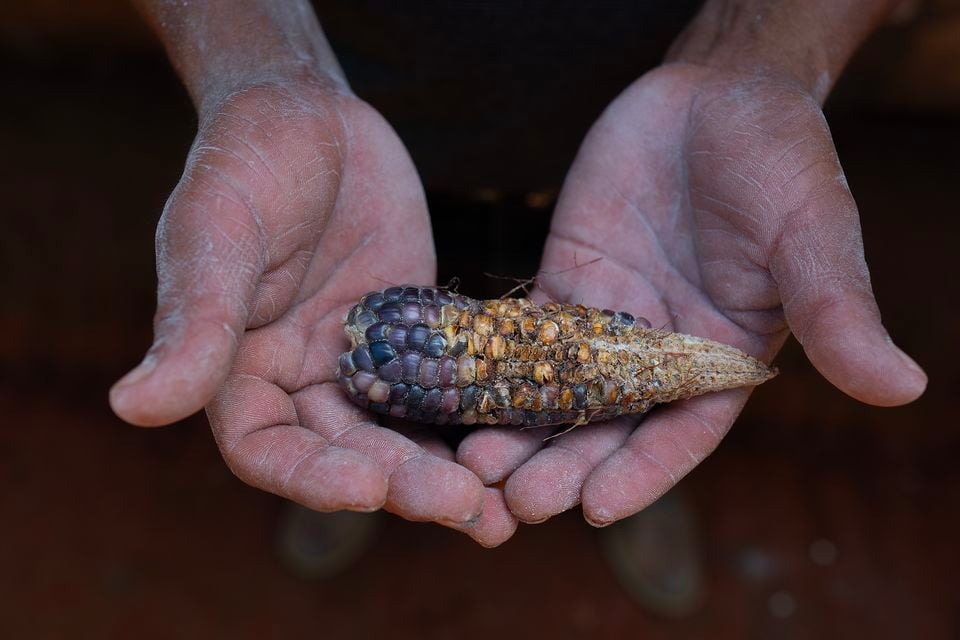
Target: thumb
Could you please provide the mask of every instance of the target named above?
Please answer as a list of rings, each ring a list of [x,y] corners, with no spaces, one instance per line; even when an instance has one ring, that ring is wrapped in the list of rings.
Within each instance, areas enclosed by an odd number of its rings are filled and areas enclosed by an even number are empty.
[[[251,209],[220,180],[210,180],[210,165],[200,165],[200,169],[187,172],[168,202],[157,229],[158,308],[154,320],[154,342],[143,361],[110,390],[110,403],[116,414],[126,421],[139,426],[157,426],[175,422],[199,410],[212,398],[227,376],[248,317],[248,303],[263,269],[261,243]]]
[[[859,218],[853,199],[842,177],[827,179],[811,188],[805,188],[800,203],[785,222],[770,262],[771,272],[779,287],[787,322],[812,363],[833,385],[860,401],[879,406],[896,406],[913,401],[923,393],[928,379],[922,369],[893,342],[882,324],[864,256]]]

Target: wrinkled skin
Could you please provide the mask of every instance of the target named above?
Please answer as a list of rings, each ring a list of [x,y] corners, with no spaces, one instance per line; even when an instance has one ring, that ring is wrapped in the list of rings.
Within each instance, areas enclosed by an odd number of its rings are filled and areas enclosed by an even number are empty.
[[[157,234],[159,293],[155,343],[144,362],[113,389],[110,400],[119,415],[139,425],[160,425],[185,417],[205,404],[215,437],[227,464],[242,480],[320,511],[386,509],[411,520],[434,521],[465,531],[482,544],[493,545],[511,536],[516,526],[499,490],[485,488],[475,475],[453,461],[453,451],[423,430],[384,428],[348,401],[335,383],[336,360],[343,346],[342,317],[359,296],[388,282],[433,282],[435,259],[423,190],[409,158],[392,129],[366,103],[310,80],[246,87],[205,111],[183,177],[166,206]]]
[[[610,106],[588,134],[562,190],[543,257],[542,297],[625,310],[649,318],[654,325],[729,343],[769,362],[792,330],[818,371],[843,391],[864,402],[884,406],[908,403],[924,391],[925,374],[891,342],[880,322],[864,258],[857,210],[846,184],[819,103],[786,79],[745,77],[687,64],[662,65],[632,85]],[[624,418],[579,429],[544,443],[542,430],[520,432],[498,429],[475,432],[462,443],[457,458],[488,484],[506,479],[505,494],[510,509],[524,522],[540,522],[581,502],[586,520],[600,527],[633,514],[653,502],[714,450],[745,404],[750,388],[709,395],[656,408],[646,419]]]

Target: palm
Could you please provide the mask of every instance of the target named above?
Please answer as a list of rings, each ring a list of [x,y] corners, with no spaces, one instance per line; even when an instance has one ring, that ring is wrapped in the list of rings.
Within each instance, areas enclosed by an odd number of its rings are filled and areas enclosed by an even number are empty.
[[[653,325],[723,341],[769,361],[783,343],[789,327],[804,341],[812,360],[832,380],[857,369],[858,362],[829,360],[815,339],[836,329],[810,306],[835,310],[841,318],[864,309],[844,309],[842,303],[811,304],[812,298],[830,278],[846,285],[836,292],[876,313],[862,257],[856,209],[843,181],[829,134],[816,103],[788,85],[720,76],[704,68],[667,64],[634,84],[609,107],[587,138],[566,181],[547,241],[539,284],[547,297],[624,310],[649,318]],[[711,452],[729,428],[748,396],[748,390],[733,390],[657,408],[637,429],[638,418],[625,418],[577,430],[553,440],[541,451],[543,434],[475,434],[463,444],[459,457],[488,482],[509,476],[505,491],[510,507],[523,521],[536,522],[582,502],[587,519],[600,525],[640,510],[668,489]],[[831,208],[828,222],[809,212],[810,203]],[[833,252],[851,254],[836,269],[824,256]]]
[[[473,474],[449,460],[454,456],[436,440],[417,436],[417,441],[380,427],[348,401],[335,385],[336,358],[345,346],[341,321],[347,308],[363,294],[388,282],[432,282],[436,264],[425,203],[416,172],[395,134],[373,110],[356,99],[304,86],[253,86],[232,96],[203,122],[183,179],[171,198],[158,231],[159,307],[157,317],[157,370],[127,402],[136,422],[168,422],[166,411],[186,411],[218,392],[206,409],[226,463],[245,481],[320,510],[386,508],[414,520],[434,520],[468,530],[482,542],[493,544],[512,534],[512,518]]]

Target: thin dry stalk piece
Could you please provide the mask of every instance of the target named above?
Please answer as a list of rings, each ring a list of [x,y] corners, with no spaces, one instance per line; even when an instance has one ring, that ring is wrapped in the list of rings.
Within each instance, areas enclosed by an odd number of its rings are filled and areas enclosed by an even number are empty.
[[[353,402],[378,413],[427,424],[495,424],[528,427],[564,424],[577,426],[622,415],[643,413],[654,405],[736,387],[757,385],[777,375],[775,369],[731,346],[705,339],[651,328],[649,322],[626,313],[551,302],[540,306],[524,298],[477,301],[444,287],[398,286],[366,294],[345,316],[344,329],[352,348],[339,357],[338,381]]]

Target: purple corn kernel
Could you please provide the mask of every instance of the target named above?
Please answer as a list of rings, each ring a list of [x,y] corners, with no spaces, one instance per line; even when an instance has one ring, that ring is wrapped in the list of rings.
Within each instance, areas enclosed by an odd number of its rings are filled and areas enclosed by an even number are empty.
[[[542,385],[539,391],[542,407],[545,409],[556,409],[558,406],[559,388],[554,385]]]
[[[416,352],[410,351],[403,354],[400,359],[401,365],[401,376],[404,382],[409,383],[416,383],[419,379],[419,369],[422,356]]]
[[[376,413],[383,414],[388,414],[390,406],[385,403],[379,403],[371,401],[368,408],[372,411]]]
[[[615,319],[621,324],[625,326],[633,326],[636,322],[635,317],[631,314],[624,312],[619,312],[615,315]]]
[[[439,357],[443,354],[446,347],[446,340],[442,334],[436,333],[428,338],[423,352],[428,356],[433,357]]]
[[[429,390],[424,397],[421,407],[421,410],[425,413],[430,413],[438,411],[442,400],[442,390],[434,388]]]
[[[393,383],[399,382],[401,378],[401,364],[400,360],[396,358],[381,366],[377,371],[379,377],[386,382]]]
[[[421,301],[425,304],[432,304],[436,302],[437,298],[437,290],[432,288],[422,288],[421,291]]]
[[[440,307],[433,305],[428,305],[423,307],[422,311],[424,323],[433,328],[439,327],[441,319]]]
[[[421,423],[425,421],[422,412],[418,409],[408,408],[406,419],[412,422],[419,422]]]
[[[403,290],[402,287],[391,287],[383,291],[383,297],[385,302],[395,302],[399,300]]]
[[[462,390],[461,395],[461,409],[465,411],[476,408],[477,399],[479,395],[479,388],[475,385],[469,385]]]
[[[419,383],[426,388],[431,388],[436,386],[438,381],[439,367],[439,360],[429,358],[425,358],[421,361],[420,368]]]
[[[364,394],[359,394],[353,398],[353,402],[359,406],[363,408],[368,408],[369,402],[368,397]]]
[[[370,344],[369,348],[372,360],[376,366],[381,366],[395,359],[397,356],[396,352],[392,346],[386,341],[378,341]]]
[[[388,340],[393,347],[398,351],[402,351],[406,349],[406,343],[408,332],[408,328],[404,325],[391,325],[391,331],[390,329]]]
[[[582,410],[587,407],[587,389],[585,384],[578,384],[573,387],[573,406],[575,409]]]
[[[377,322],[377,316],[372,311],[365,310],[358,313],[355,320],[355,324],[361,331],[365,331],[370,326]]]
[[[441,291],[437,296],[437,303],[442,306],[454,303],[453,297],[449,293]]]
[[[511,418],[510,425],[519,425],[523,424],[524,416],[524,412],[520,410],[512,410],[511,414]]]
[[[399,383],[391,386],[389,401],[391,404],[396,405],[405,404],[405,400],[409,390],[409,386],[403,383]]]
[[[351,396],[356,396],[359,392],[356,388],[352,381],[352,378],[342,374],[338,375],[338,381],[342,388],[346,390]]]
[[[457,365],[456,360],[449,356],[444,356],[439,361],[438,385],[441,387],[450,387],[454,385],[456,379]]]
[[[420,287],[409,286],[404,288],[400,297],[401,302],[420,302]]]
[[[365,308],[375,312],[381,308],[385,302],[383,294],[378,292],[375,292],[364,296],[362,303]]]
[[[650,320],[644,317],[636,317],[636,325],[645,328],[651,328],[651,324]]]
[[[454,413],[459,409],[460,395],[459,390],[455,387],[448,387],[442,390],[442,400],[440,406],[440,413],[447,414]]]
[[[388,339],[392,325],[382,322],[377,322],[367,328],[365,332],[365,336],[368,342],[374,342]]]
[[[376,380],[370,387],[367,393],[367,395],[371,402],[383,403],[388,400],[390,393],[390,385],[382,380]]]
[[[615,314],[616,313],[612,310],[608,309],[605,309],[601,310],[601,315],[605,317],[612,318]]]
[[[407,408],[405,405],[391,404],[389,412],[390,416],[398,418],[402,418],[406,417],[407,413]]]
[[[401,310],[399,305],[395,303],[390,303],[382,306],[378,313],[379,319],[384,322],[393,323],[400,322],[402,318]]]
[[[541,417],[545,419],[539,424],[545,424],[546,422],[547,414],[541,412],[537,412],[529,410],[523,411],[524,423],[528,425],[535,425]]]
[[[349,310],[345,320],[345,324],[354,324],[357,314],[361,309],[360,305],[354,305]]]
[[[359,345],[352,353],[352,359],[358,369],[369,372],[374,372],[375,368],[369,349],[367,345]]]
[[[422,313],[422,308],[420,304],[416,302],[405,302],[401,308],[401,317],[403,322],[408,325],[420,322]]]
[[[357,368],[353,361],[351,352],[346,352],[339,355],[338,364],[339,372],[345,376],[351,376],[356,372]]]
[[[414,351],[423,351],[430,332],[430,328],[423,324],[415,324],[407,331],[407,348]]]
[[[372,384],[378,380],[377,376],[375,374],[364,371],[359,371],[352,377],[352,381],[357,390],[364,394],[367,393]]]
[[[421,387],[417,385],[411,385],[407,394],[405,402],[406,406],[411,410],[419,410],[422,402],[427,392]]]

